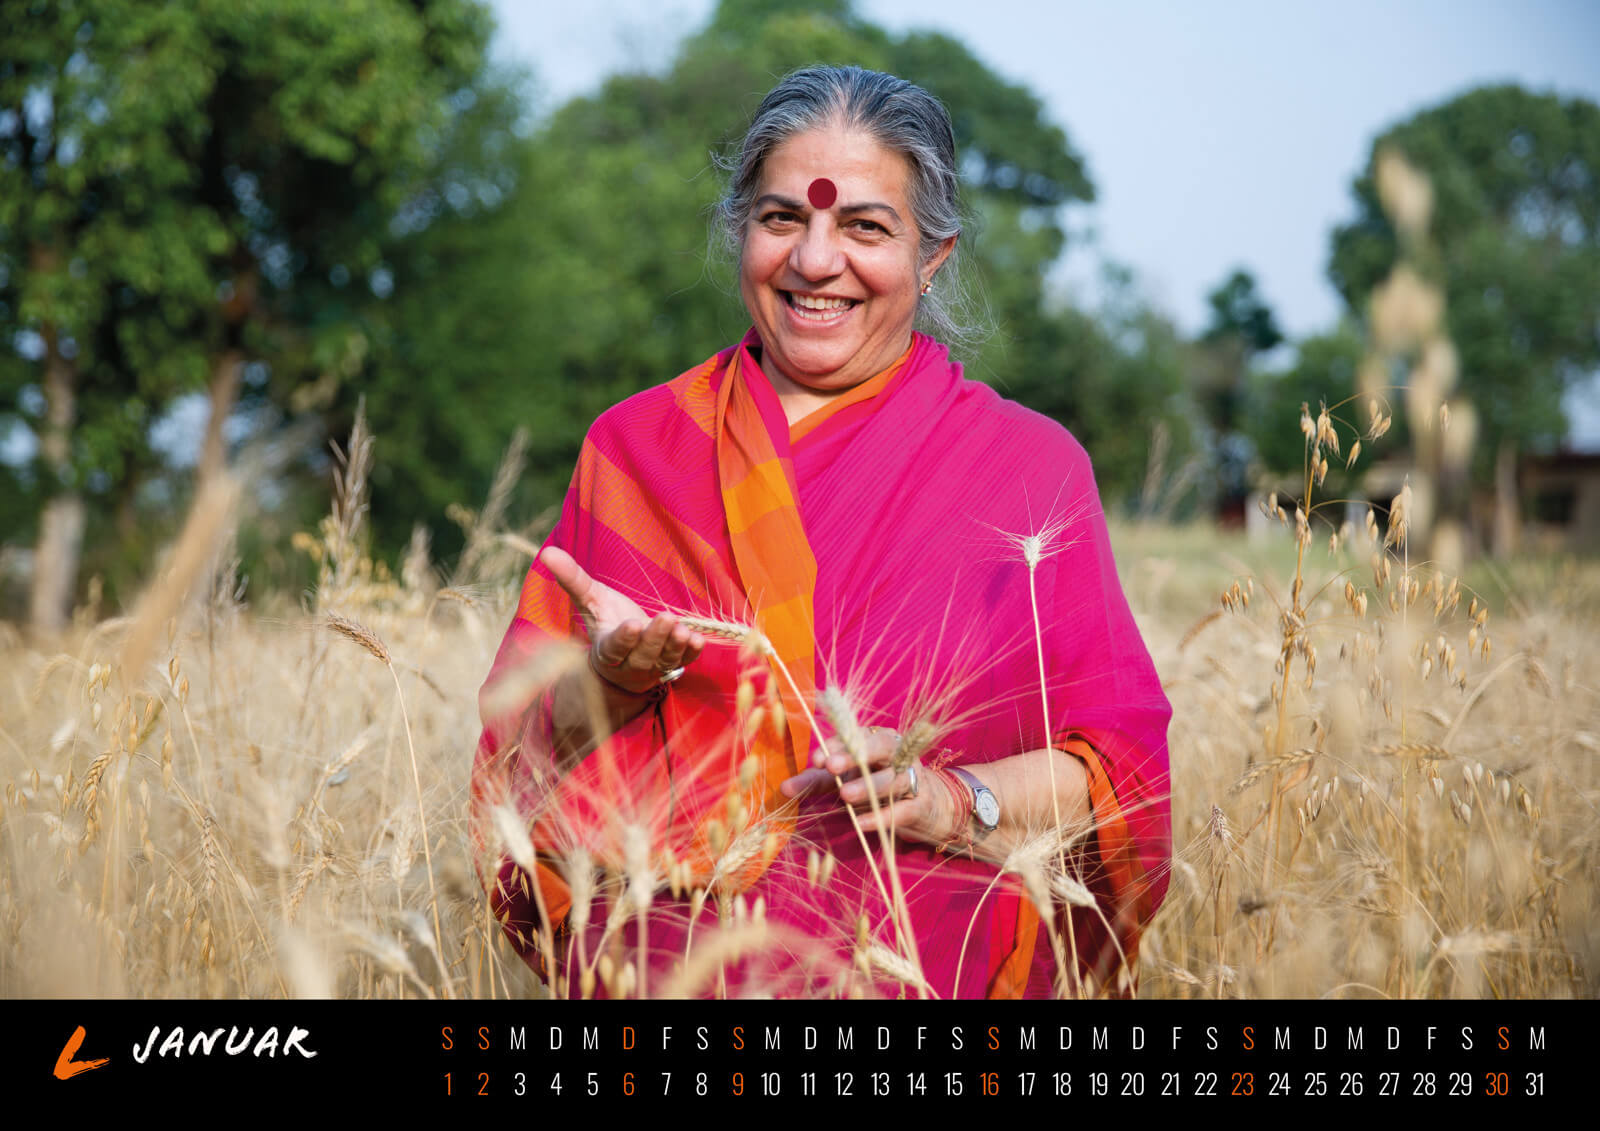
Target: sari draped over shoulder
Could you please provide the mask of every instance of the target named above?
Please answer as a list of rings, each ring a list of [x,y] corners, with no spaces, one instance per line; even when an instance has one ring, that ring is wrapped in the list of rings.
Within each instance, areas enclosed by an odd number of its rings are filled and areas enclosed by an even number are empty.
[[[566,550],[596,579],[631,597],[648,613],[666,609],[756,629],[742,641],[716,639],[657,702],[571,767],[556,764],[550,709],[531,674],[554,669],[550,645],[586,636],[568,596],[536,560],[480,700],[484,724],[472,775],[472,834],[494,914],[526,960],[549,976],[589,967],[608,945],[645,960],[650,993],[896,994],[1009,997],[1130,992],[1139,936],[1165,893],[1170,844],[1166,731],[1171,711],[1120,587],[1088,456],[1063,427],[963,377],[942,346],[920,334],[892,368],[792,426],[754,357],[754,331],[740,344],[604,413],[589,432],[550,544]],[[818,688],[844,688],[862,724],[930,732],[958,764],[978,764],[1049,746],[1080,758],[1087,772],[1094,823],[1074,848],[1077,886],[1057,882],[1042,920],[1022,864],[1008,868],[901,839],[893,847],[909,925],[891,912],[884,850],[874,833],[861,838],[831,792],[796,804],[777,785],[804,767],[820,737],[808,710]],[[748,929],[730,949],[717,940],[718,921]]]

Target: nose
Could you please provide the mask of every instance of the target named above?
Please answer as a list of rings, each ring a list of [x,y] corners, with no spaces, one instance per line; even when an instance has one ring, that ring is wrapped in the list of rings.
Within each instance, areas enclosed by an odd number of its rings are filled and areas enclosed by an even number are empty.
[[[805,279],[815,281],[839,275],[844,271],[843,256],[838,229],[831,214],[825,211],[815,211],[791,251],[790,267]]]

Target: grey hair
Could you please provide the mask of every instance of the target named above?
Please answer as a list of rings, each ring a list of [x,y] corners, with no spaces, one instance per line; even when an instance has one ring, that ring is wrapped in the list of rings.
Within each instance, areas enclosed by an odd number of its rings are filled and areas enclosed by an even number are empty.
[[[879,144],[904,156],[910,168],[909,201],[920,236],[919,265],[928,263],[944,241],[970,228],[969,214],[958,196],[959,179],[954,133],[949,114],[939,100],[919,86],[898,77],[853,66],[811,66],[791,72],[764,97],[735,155],[717,158],[718,166],[730,177],[727,191],[714,207],[714,232],[724,251],[738,258],[766,159],[783,143],[809,130],[836,123],[872,136]],[[938,273],[933,289],[918,302],[917,324],[953,348],[976,345],[987,333],[987,320],[979,310],[968,285],[963,239],[958,241]]]

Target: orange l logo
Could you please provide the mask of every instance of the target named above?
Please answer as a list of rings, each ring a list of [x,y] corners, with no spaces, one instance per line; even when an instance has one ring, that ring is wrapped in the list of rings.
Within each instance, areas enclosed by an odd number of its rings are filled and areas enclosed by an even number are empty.
[[[79,1025],[64,1046],[55,1064],[53,1073],[58,1079],[66,1080],[81,1073],[96,1069],[108,1063],[110,1058],[80,1061],[73,1059],[85,1038],[86,1033],[84,1027]]]

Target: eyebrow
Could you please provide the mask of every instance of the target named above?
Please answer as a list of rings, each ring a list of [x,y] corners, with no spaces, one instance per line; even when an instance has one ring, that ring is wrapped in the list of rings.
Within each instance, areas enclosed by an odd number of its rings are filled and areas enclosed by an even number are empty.
[[[782,195],[770,193],[762,196],[755,203],[755,208],[759,209],[769,204],[777,206],[786,210],[799,212],[807,210],[811,205]],[[838,210],[843,213],[859,213],[869,211],[883,211],[889,213],[898,223],[904,223],[898,212],[892,206],[882,202],[862,202],[838,205]]]

